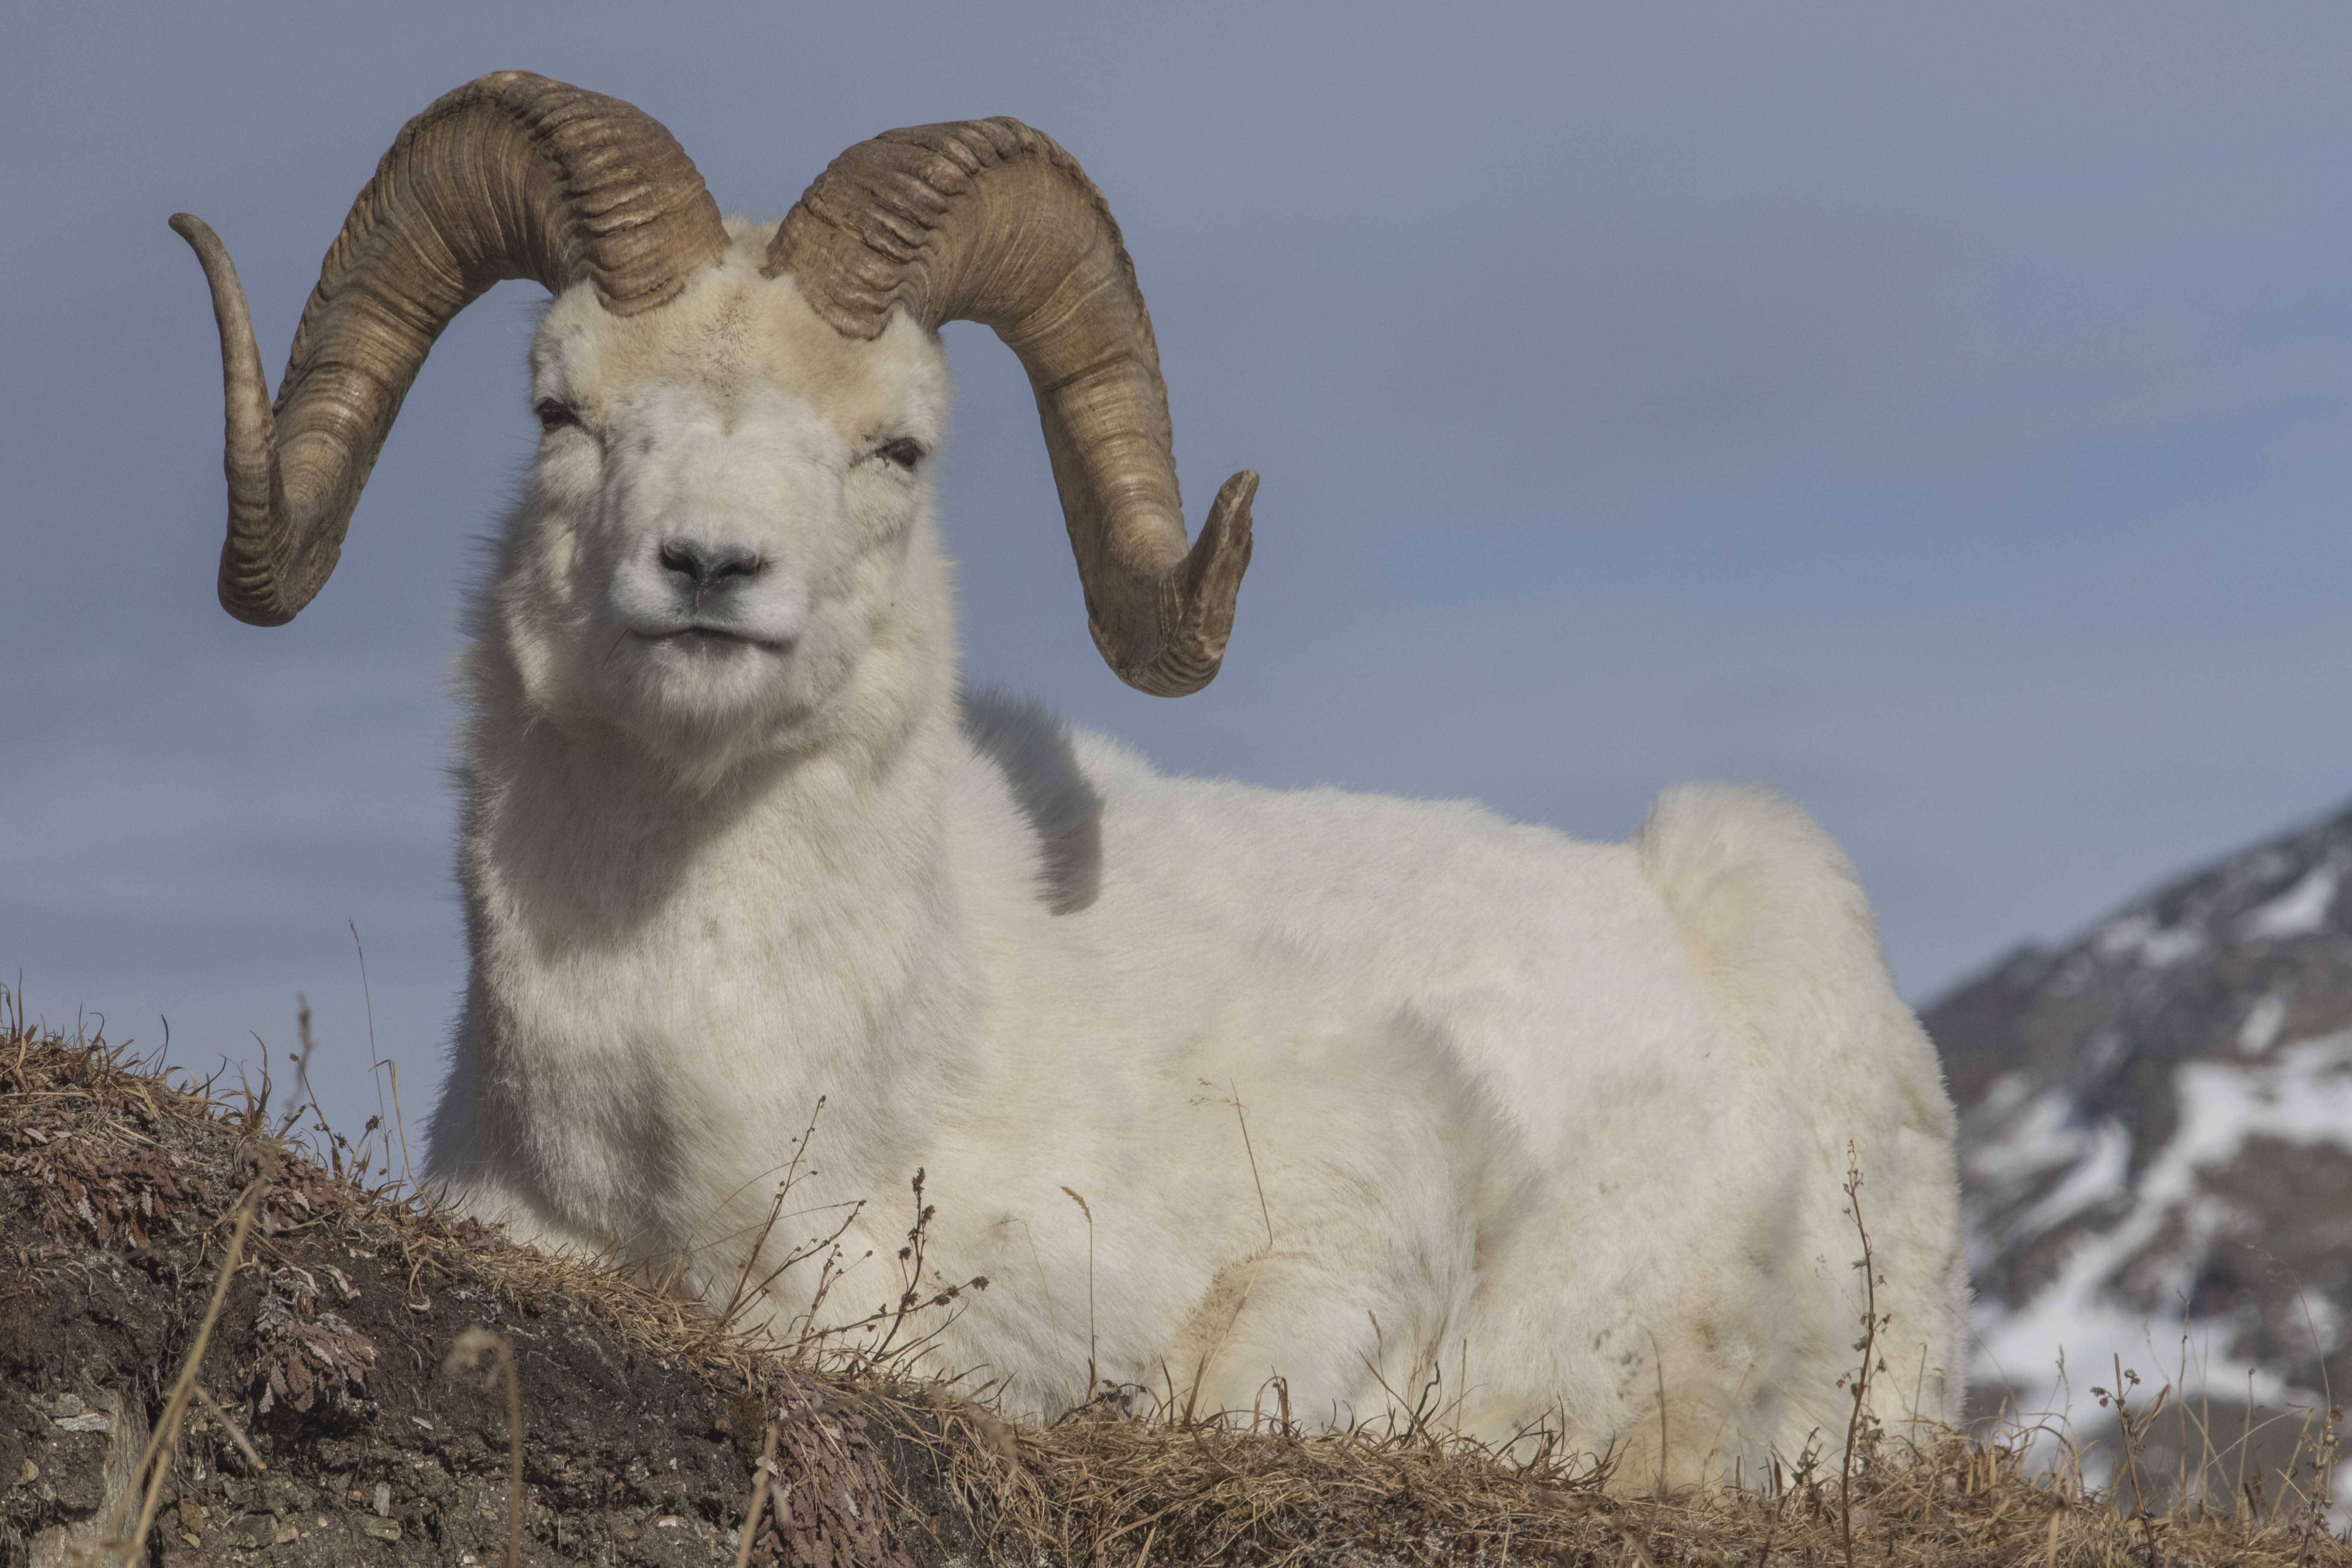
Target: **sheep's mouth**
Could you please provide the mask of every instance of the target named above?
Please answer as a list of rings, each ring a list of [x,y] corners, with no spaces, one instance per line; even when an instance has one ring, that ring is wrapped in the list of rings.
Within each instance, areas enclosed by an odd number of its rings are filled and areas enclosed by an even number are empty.
[[[738,628],[705,624],[690,624],[683,626],[659,629],[635,629],[633,634],[646,642],[658,646],[665,645],[699,650],[738,647],[757,648],[772,653],[783,653],[789,646],[785,641],[761,637]]]

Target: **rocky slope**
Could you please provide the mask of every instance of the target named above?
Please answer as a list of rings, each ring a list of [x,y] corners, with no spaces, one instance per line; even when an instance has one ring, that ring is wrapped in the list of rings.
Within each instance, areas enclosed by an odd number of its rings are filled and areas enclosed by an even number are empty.
[[[2232,855],[2132,902],[2061,951],[2024,947],[1925,1011],[1962,1113],[1962,1160],[1981,1342],[1974,1372],[1986,1395],[2097,1417],[2089,1388],[2114,1383],[2112,1356],[2143,1373],[2142,1399],[2168,1382],[2198,1391],[2200,1419],[2237,1437],[2249,1392],[2258,1413],[2326,1408],[2352,1381],[2352,809],[2325,822]],[[2183,1441],[2224,1449],[2221,1430],[2198,1431],[2184,1411]]]

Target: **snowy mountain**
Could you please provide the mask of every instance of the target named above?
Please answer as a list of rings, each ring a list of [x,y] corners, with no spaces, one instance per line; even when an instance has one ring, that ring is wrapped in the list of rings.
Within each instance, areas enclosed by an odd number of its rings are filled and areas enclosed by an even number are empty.
[[[2167,1382],[2205,1390],[2213,1421],[2237,1436],[2248,1392],[2261,1412],[2321,1407],[2352,1388],[2352,809],[2328,821],[2227,858],[2132,903],[2060,952],[2024,947],[1924,1011],[1962,1113],[1961,1154],[1980,1342],[1973,1372],[1982,1409],[2007,1396],[2025,1411],[2070,1407],[2076,1422],[2095,1416],[2087,1389],[2113,1383],[2111,1355],[2141,1371],[2147,1395]]]

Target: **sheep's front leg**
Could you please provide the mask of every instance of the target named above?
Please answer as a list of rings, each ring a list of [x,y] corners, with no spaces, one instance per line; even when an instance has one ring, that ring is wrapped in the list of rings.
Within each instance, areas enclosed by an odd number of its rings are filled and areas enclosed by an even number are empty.
[[[1186,1323],[1159,1380],[1159,1392],[1194,1415],[1259,1411],[1273,1416],[1286,1407],[1292,1420],[1309,1426],[1345,1426],[1392,1413],[1402,1423],[1428,1387],[1427,1403],[1442,1407],[1455,1397],[1444,1385],[1454,1376],[1451,1367],[1430,1386],[1445,1333],[1444,1315],[1429,1312],[1426,1290],[1412,1293],[1391,1289],[1358,1258],[1352,1264],[1322,1252],[1276,1250],[1251,1255],[1222,1268]]]
[[[548,1253],[591,1258],[604,1257],[609,1249],[602,1240],[550,1216],[520,1194],[495,1181],[470,1181],[427,1177],[424,1184],[428,1201],[446,1212],[504,1230],[509,1241]]]

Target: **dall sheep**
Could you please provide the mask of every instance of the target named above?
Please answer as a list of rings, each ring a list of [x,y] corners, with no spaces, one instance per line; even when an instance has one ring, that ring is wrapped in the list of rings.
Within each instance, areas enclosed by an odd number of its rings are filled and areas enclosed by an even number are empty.
[[[1097,647],[1117,675],[1147,693],[1183,696],[1216,673],[1250,547],[1254,473],[1228,479],[1188,548],[1155,342],[1129,260],[1102,196],[1054,141],[1007,118],[898,130],[848,149],[772,231],[722,217],[677,142],[633,106],[535,76],[499,72],[446,95],[401,131],[327,254],[273,407],[227,253],[198,219],[173,218],[206,269],[225,359],[230,510],[218,592],[236,617],[283,624],[328,580],[362,487],[431,342],[497,279],[535,278],[553,295],[530,353],[541,447],[470,612],[459,858],[471,970],[425,1178],[453,1205],[535,1243],[635,1260],[685,1259],[685,1288],[715,1298],[766,1273],[811,1222],[760,1228],[817,1100],[825,1106],[791,1206],[851,1205],[844,1282],[813,1304],[814,1268],[786,1270],[750,1309],[772,1331],[895,1299],[908,1177],[928,1173],[929,1268],[992,1281],[939,1327],[936,1364],[992,1380],[1010,1410],[1053,1415],[1115,1383],[1187,1392],[1197,1409],[1250,1409],[1277,1375],[1298,1415],[1346,1422],[1436,1379],[1463,1430],[1499,1440],[1545,1421],[1641,1480],[1696,1479],[1843,1436],[1863,1282],[1842,1187],[1852,1147],[1876,1247],[1882,1419],[1955,1415],[1965,1294],[1949,1106],[1931,1047],[1890,982],[1867,903],[1839,849],[1793,805],[1757,787],[1675,788],[1628,845],[1586,845],[1466,805],[1170,779],[1112,742],[960,686],[953,606],[928,465],[949,399],[940,323],[987,322],[1030,374]]]

